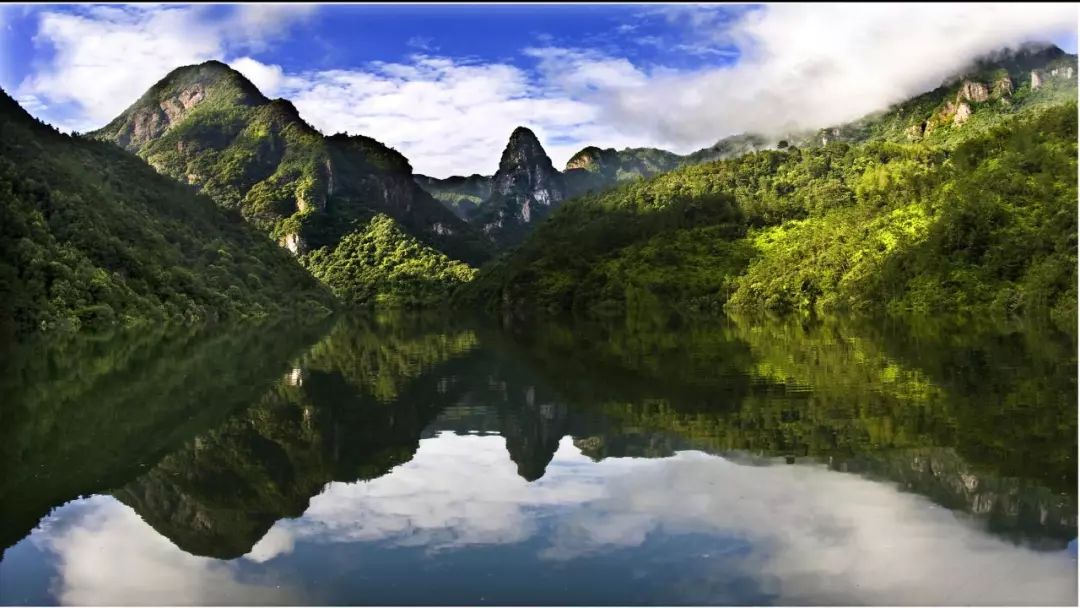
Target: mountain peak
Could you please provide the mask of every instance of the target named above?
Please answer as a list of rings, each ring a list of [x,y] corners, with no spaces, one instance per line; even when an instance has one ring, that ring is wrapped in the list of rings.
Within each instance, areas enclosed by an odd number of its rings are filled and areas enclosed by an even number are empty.
[[[501,157],[499,168],[500,172],[527,165],[540,165],[550,172],[553,166],[540,141],[530,129],[519,125],[512,133]]]
[[[511,135],[511,139],[520,139],[527,138],[539,141],[538,140],[534,132],[530,129],[524,126],[517,126],[514,130]]]
[[[208,100],[225,105],[248,106],[260,106],[271,102],[246,77],[223,62],[212,60],[199,64],[183,66],[174,69],[150,88],[147,92],[110,123],[101,129],[92,133],[93,137],[112,140],[130,151],[135,151],[147,142],[160,136],[196,106]]]

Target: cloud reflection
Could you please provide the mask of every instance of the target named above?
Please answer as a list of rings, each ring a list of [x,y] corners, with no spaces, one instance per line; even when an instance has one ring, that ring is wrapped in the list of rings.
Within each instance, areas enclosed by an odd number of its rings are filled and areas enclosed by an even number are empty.
[[[56,555],[58,575],[50,590],[58,603],[68,605],[154,605],[163,603],[177,605],[233,604],[295,604],[299,596],[285,586],[261,575],[244,576],[236,564],[186,554],[152,529],[130,508],[111,497],[96,496],[64,507],[45,520],[31,538],[39,547]]]
[[[678,562],[676,580],[656,579],[669,602],[730,603],[732,586],[749,585],[776,603],[898,604],[1076,604],[1076,561],[1072,552],[1041,552],[1007,542],[918,495],[899,492],[895,487],[815,466],[748,466],[693,451],[662,459],[608,459],[594,464],[564,438],[544,478],[530,485],[518,476],[501,437],[443,435],[423,440],[413,460],[368,483],[330,483],[301,518],[279,521],[245,558],[228,562],[189,556],[150,529],[128,508],[110,498],[92,497],[72,516],[55,515],[31,538],[58,556],[57,596],[63,603],[94,604],[212,603],[295,603],[300,596],[274,578],[301,544],[376,542],[423,548],[428,559],[454,559],[452,552],[479,545],[539,544],[539,558],[555,565],[635,551],[633,567],[647,571],[656,564]],[[506,551],[505,560],[525,559],[520,551]],[[675,539],[677,544],[657,545],[657,539]],[[584,580],[568,580],[568,593]],[[588,570],[575,571],[578,578],[588,578]]]

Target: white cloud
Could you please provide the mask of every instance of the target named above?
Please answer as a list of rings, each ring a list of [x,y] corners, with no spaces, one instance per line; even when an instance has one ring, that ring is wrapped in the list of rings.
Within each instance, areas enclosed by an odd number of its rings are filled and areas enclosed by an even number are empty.
[[[524,541],[538,532],[535,519],[528,516],[530,511],[577,504],[601,497],[601,489],[595,477],[579,474],[555,484],[542,481],[530,485],[516,473],[516,465],[508,459],[502,436],[462,436],[442,432],[436,439],[423,440],[415,458],[385,476],[369,482],[329,484],[322,494],[313,498],[303,518],[279,521],[245,558],[260,562],[289,551],[298,539],[328,543],[385,541],[404,546],[423,546],[432,552],[481,544],[506,544]],[[589,463],[566,438],[562,443],[548,472],[557,476],[560,469]]]
[[[119,114],[151,86],[176,67],[220,58],[235,50],[259,51],[292,23],[311,14],[314,6],[280,5],[244,5],[232,8],[228,16],[211,18],[209,12],[215,7],[160,5],[128,5],[124,6],[93,6],[60,12],[46,11],[41,13],[35,44],[53,48],[54,56],[19,85],[15,94],[20,97],[32,96],[48,108],[73,104],[83,111],[68,119],[45,115],[61,123],[60,128],[84,131],[99,127]]]
[[[708,555],[687,569],[689,603],[714,604],[715,583],[746,578],[775,594],[780,604],[1075,604],[1076,562],[1065,552],[1039,552],[1001,540],[918,495],[898,492],[894,486],[813,466],[747,466],[695,452],[685,452],[668,459],[607,459],[594,465],[564,437],[543,479],[526,485],[505,455],[502,438],[444,435],[423,441],[413,460],[371,483],[331,483],[300,519],[279,521],[264,542],[279,544],[284,533],[311,543],[378,541],[426,547],[431,550],[460,550],[470,545],[518,543],[539,534],[547,535],[540,556],[557,561],[642,546],[651,534],[703,534],[748,542],[750,551],[711,563]]]
[[[268,73],[278,85],[276,93],[293,101],[303,117],[324,133],[347,132],[368,135],[392,146],[407,156],[417,172],[442,177],[456,174],[493,173],[512,130],[523,124],[535,131],[558,167],[566,162],[574,152],[591,143],[625,146],[634,142],[613,128],[596,122],[596,106],[579,101],[555,87],[540,89],[524,70],[512,65],[497,63],[476,64],[425,55],[413,55],[408,63],[379,62],[362,69],[311,72],[281,75],[279,66],[266,66],[246,58],[231,65],[257,79]],[[634,68],[625,62],[593,62],[567,77],[566,86],[610,85]]]
[[[41,532],[31,537],[33,542],[57,556],[57,577],[51,589],[62,605],[154,605],[164,602],[172,605],[299,604],[300,594],[277,581],[263,580],[258,576],[247,576],[241,581],[235,564],[189,555],[152,530],[133,510],[111,497],[98,496],[61,508],[42,523]]]
[[[669,142],[681,152],[708,144],[724,135],[748,131],[775,132],[791,128],[816,128],[853,119],[934,87],[981,54],[1032,40],[1046,40],[1064,31],[1077,30],[1077,7],[1069,4],[934,4],[776,4],[748,13],[733,24],[715,8],[682,6],[672,10],[673,20],[689,22],[691,43],[703,47],[736,44],[744,55],[734,67],[653,76],[643,87],[618,87],[599,92],[593,100],[604,108],[601,119],[612,123],[642,125],[644,139]]]
[[[41,117],[78,130],[95,129],[111,119],[172,68],[213,58],[226,59],[269,95],[290,98],[310,123],[326,133],[345,131],[369,135],[405,153],[417,172],[438,176],[493,172],[510,133],[519,124],[533,128],[558,167],[583,146],[617,147],[656,146],[685,154],[733,133],[821,127],[853,119],[930,88],[980,54],[1032,39],[1050,39],[1076,30],[1076,5],[1016,4],[950,4],[819,5],[775,4],[737,14],[728,6],[679,5],[644,9],[645,16],[665,15],[683,36],[641,36],[636,42],[704,57],[723,56],[738,46],[743,56],[734,66],[686,71],[636,63],[609,50],[555,48],[552,36],[533,36],[542,43],[511,50],[526,59],[521,65],[495,61],[485,63],[432,55],[432,41],[415,35],[406,43],[424,53],[402,60],[303,72],[257,60],[255,55],[316,7],[256,5],[234,8],[227,18],[210,19],[206,8],[169,5],[83,8],[42,12],[38,42],[56,49],[55,57],[22,83],[14,95],[40,103]],[[625,24],[616,31],[632,36],[636,24]]]
[[[438,50],[438,47],[434,43],[434,39],[430,37],[420,36],[412,36],[406,41],[406,45],[423,51],[431,51]]]
[[[246,56],[230,61],[229,65],[247,78],[266,96],[272,98],[278,97],[285,82],[284,70],[279,66],[264,64],[252,58]]]

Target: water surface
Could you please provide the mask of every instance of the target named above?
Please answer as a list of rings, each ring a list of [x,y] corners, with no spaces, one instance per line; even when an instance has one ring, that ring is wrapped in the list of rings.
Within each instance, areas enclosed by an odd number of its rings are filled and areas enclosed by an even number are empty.
[[[22,347],[6,357],[0,387],[3,476],[0,480],[0,604],[1076,604],[1076,340],[1047,329],[834,319],[728,319],[682,326],[665,319],[632,318],[610,323],[558,322],[508,324],[375,314],[308,326],[285,324],[71,339]]]

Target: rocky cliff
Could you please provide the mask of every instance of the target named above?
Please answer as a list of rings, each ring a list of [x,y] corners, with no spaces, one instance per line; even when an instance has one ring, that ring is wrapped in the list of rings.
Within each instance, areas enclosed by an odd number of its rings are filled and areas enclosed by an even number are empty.
[[[684,162],[684,157],[654,148],[603,149],[593,146],[586,147],[572,157],[562,172],[556,169],[534,133],[525,127],[518,127],[512,134],[501,158],[498,172],[493,176],[474,175],[467,177],[457,176],[441,179],[420,175],[415,176],[416,182],[459,217],[478,226],[499,245],[504,247],[516,244],[539,220],[565,200],[589,192],[601,192],[627,180],[646,178],[671,170]]]
[[[523,127],[519,127],[514,130],[502,154],[497,172],[493,177],[491,197],[475,212],[473,222],[499,245],[505,246],[514,244],[523,238],[531,225],[543,217],[567,197],[562,173],[556,170],[533,131]]]

